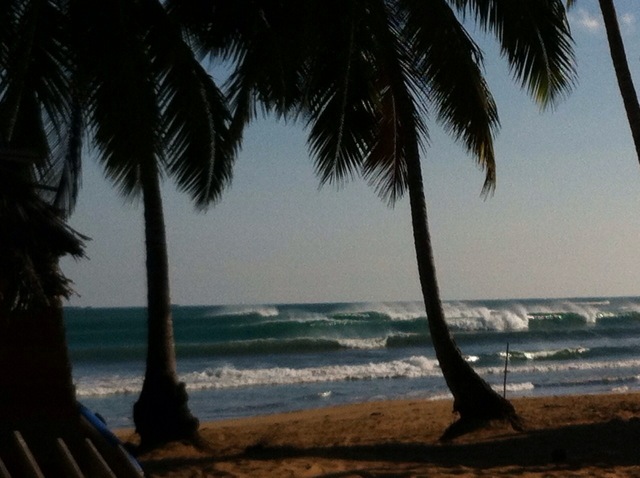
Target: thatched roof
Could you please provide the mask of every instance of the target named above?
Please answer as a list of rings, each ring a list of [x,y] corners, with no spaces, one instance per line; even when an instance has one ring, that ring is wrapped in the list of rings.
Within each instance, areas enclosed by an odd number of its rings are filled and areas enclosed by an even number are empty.
[[[63,296],[68,296],[71,291],[70,282],[58,269],[58,258],[67,255],[78,257],[83,256],[83,242],[86,238],[71,229],[64,221],[60,213],[43,199],[40,191],[47,188],[36,184],[32,180],[29,155],[6,149],[0,148],[0,308],[8,310],[46,304]]]

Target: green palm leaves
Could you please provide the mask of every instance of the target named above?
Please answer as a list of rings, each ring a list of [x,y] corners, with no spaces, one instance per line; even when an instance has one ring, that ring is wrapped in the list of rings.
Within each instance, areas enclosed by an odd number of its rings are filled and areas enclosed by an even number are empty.
[[[72,209],[77,195],[80,166],[80,144],[81,122],[73,95],[73,84],[71,74],[71,56],[68,47],[68,27],[67,19],[56,3],[36,0],[29,2],[5,0],[1,4],[0,25],[0,72],[0,139],[6,147],[26,153],[31,159],[29,168],[23,169],[23,173],[33,181],[48,188],[43,196],[57,207],[68,211]]]
[[[80,128],[72,95],[68,50],[62,48],[66,40],[65,20],[54,4],[43,1],[23,2],[3,1],[0,8],[0,217],[3,225],[0,234],[0,306],[2,312],[50,305],[70,293],[69,282],[57,267],[58,257],[69,254],[77,257],[83,254],[82,238],[65,225],[62,214],[72,209],[78,190]]]
[[[562,0],[237,0],[176,0],[162,3],[158,0],[2,0],[0,11],[0,60],[3,73],[0,85],[0,139],[16,147],[28,147],[39,157],[32,169],[51,186],[57,200],[71,207],[75,196],[83,132],[87,133],[108,176],[127,197],[144,196],[149,294],[150,352],[143,396],[161,396],[144,390],[166,390],[167,408],[160,411],[150,400],[137,403],[138,416],[147,416],[150,440],[181,437],[180,432],[157,430],[157,415],[169,416],[169,407],[186,409],[186,394],[178,393],[173,352],[166,245],[159,177],[168,176],[202,208],[217,199],[230,180],[234,155],[241,142],[243,128],[260,110],[307,123],[309,146],[321,183],[340,182],[362,175],[390,205],[409,191],[419,272],[436,353],[461,415],[509,414],[513,409],[494,402],[490,390],[464,361],[448,332],[440,302],[427,224],[419,150],[428,143],[432,119],[466,147],[485,173],[484,192],[492,191],[496,180],[493,140],[499,125],[497,108],[483,76],[482,52],[466,28],[470,24],[495,37],[514,77],[542,107],[552,105],[571,88],[574,77],[572,46]],[[228,60],[230,67],[226,98],[200,63],[198,53]],[[193,430],[193,418],[178,418],[183,430]],[[171,402],[179,394],[181,404]]]
[[[234,65],[228,87],[232,98],[236,124],[244,125],[261,109],[274,111],[293,119],[303,117],[309,129],[309,144],[321,183],[343,181],[363,174],[384,199],[392,203],[405,193],[407,181],[402,137],[410,130],[423,145],[428,141],[429,126],[427,119],[431,116],[466,147],[486,173],[484,191],[489,192],[495,183],[495,163],[493,140],[499,125],[497,109],[483,77],[482,53],[467,30],[467,25],[476,25],[483,31],[495,36],[515,78],[542,107],[551,106],[571,89],[575,76],[572,44],[562,2],[558,0],[375,0],[286,2],[264,1],[242,2],[243,21],[229,21],[237,12],[235,7],[216,1],[170,2],[170,7],[203,47],[233,61]]]
[[[230,118],[223,95],[184,39],[180,27],[168,17],[162,5],[156,1],[17,1],[5,0],[0,17],[2,34],[0,100],[0,129],[3,141],[20,148],[27,147],[41,159],[35,164],[39,179],[57,190],[56,203],[70,209],[77,194],[82,140],[88,137],[97,150],[108,175],[126,195],[136,195],[140,189],[138,167],[147,162],[156,162],[161,172],[174,178],[179,188],[191,196],[199,208],[216,200],[230,179],[234,149],[227,136]]]
[[[303,2],[265,0],[244,3],[248,18],[259,20],[259,34],[243,25],[222,31],[233,40],[234,69],[229,86],[235,102],[235,124],[246,124],[258,108],[271,109],[290,118],[303,117],[309,130],[309,145],[321,183],[340,182],[361,174],[391,205],[409,191],[417,264],[433,344],[445,379],[454,397],[454,408],[463,420],[509,418],[516,427],[518,423],[513,407],[489,387],[465,361],[448,330],[441,305],[426,214],[419,149],[428,142],[431,116],[470,152],[485,172],[484,193],[495,186],[495,161],[493,139],[499,124],[496,106],[483,77],[482,53],[465,27],[464,19],[496,37],[514,76],[543,107],[552,104],[571,88],[574,75],[573,52],[561,0],[310,0]],[[186,16],[194,38],[211,47],[220,36],[214,22],[219,8],[225,11],[224,2],[201,1],[190,2],[190,8],[180,7],[180,2],[174,2],[179,13]],[[265,45],[293,45],[290,49],[270,48],[260,69],[256,54]],[[466,424],[451,428],[449,436],[466,429]],[[282,18],[289,19],[286,28],[282,28]]]
[[[185,389],[177,381],[170,304],[169,277],[160,183],[163,175],[174,179],[179,189],[189,194],[198,208],[204,208],[217,199],[230,180],[235,148],[230,136],[230,116],[225,98],[185,40],[181,27],[168,14],[162,3],[156,0],[3,0],[0,16],[2,41],[0,51],[0,140],[13,149],[26,149],[33,159],[16,170],[29,180],[43,183],[41,189],[53,193],[52,203],[72,208],[78,186],[82,140],[88,138],[108,176],[126,197],[142,196],[145,209],[149,327],[149,350],[143,395],[154,398],[136,407],[136,423],[144,444],[193,437],[198,423],[187,410]],[[53,259],[48,265],[55,270]]]
[[[339,179],[361,171],[374,185],[382,196],[392,202],[403,194],[407,177],[401,164],[404,158],[402,135],[410,127],[424,143],[428,138],[427,118],[430,112],[454,138],[462,142],[486,172],[485,190],[489,190],[495,182],[495,162],[492,140],[498,126],[497,110],[482,74],[482,54],[459,19],[471,16],[482,28],[495,34],[514,75],[543,106],[553,103],[571,87],[574,75],[571,42],[561,1],[491,1],[400,0],[385,1],[340,2],[342,8],[322,2],[317,8],[340,13],[343,19],[331,25],[317,20],[322,17],[317,10],[312,16],[319,25],[315,30],[319,34],[309,42],[313,47],[306,89],[312,100],[303,106],[309,117],[311,146],[321,180]],[[351,134],[349,127],[359,130]]]
[[[167,15],[161,4],[155,1],[128,2],[124,1],[94,2],[73,2],[71,13],[78,27],[76,41],[79,53],[79,73],[85,83],[87,115],[108,176],[129,196],[140,193],[140,168],[152,163],[164,174],[171,176],[180,188],[191,196],[198,207],[203,207],[217,199],[231,177],[233,151],[228,138],[229,115],[223,95],[183,39],[180,28]]]

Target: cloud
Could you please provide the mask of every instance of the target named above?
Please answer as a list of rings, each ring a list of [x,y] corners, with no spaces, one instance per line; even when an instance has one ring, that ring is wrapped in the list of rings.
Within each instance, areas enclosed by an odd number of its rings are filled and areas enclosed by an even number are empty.
[[[577,28],[592,33],[596,33],[604,31],[604,24],[600,13],[593,14],[587,10],[581,8],[569,13],[569,20],[572,25]],[[635,31],[637,20],[636,16],[632,13],[623,13],[618,15],[618,20],[623,34],[627,33],[631,33]]]
[[[630,13],[625,13],[621,15],[619,20],[621,25],[627,30],[629,31],[629,30],[633,31],[635,27],[636,22],[636,18],[634,14]]]
[[[603,27],[603,25],[601,17],[592,14],[586,10],[582,9],[578,9],[575,14],[569,14],[570,22],[576,25],[581,28],[590,32],[596,32],[600,31]],[[633,19],[633,15],[629,15],[632,17],[631,20]]]

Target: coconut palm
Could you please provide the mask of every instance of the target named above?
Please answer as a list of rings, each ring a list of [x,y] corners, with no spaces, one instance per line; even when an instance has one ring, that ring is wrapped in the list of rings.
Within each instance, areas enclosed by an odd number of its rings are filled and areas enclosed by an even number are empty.
[[[91,1],[5,0],[0,11],[0,21],[9,28],[0,28],[0,60],[2,64],[2,88],[0,92],[0,130],[13,147],[27,145],[36,151],[35,158],[51,158],[34,162],[34,171],[55,183],[53,201],[71,206],[76,192],[82,139],[88,136],[108,176],[128,198],[141,197],[144,206],[148,297],[148,352],[143,390],[134,408],[134,419],[144,448],[167,441],[195,437],[198,423],[188,409],[186,388],[177,378],[170,301],[167,250],[160,184],[163,177],[168,176],[203,209],[218,197],[230,179],[233,150],[226,138],[229,116],[224,99],[214,82],[195,58],[193,50],[184,42],[180,29],[167,16],[160,2],[153,0],[127,1],[123,0]],[[48,154],[49,137],[57,139],[55,154]]]
[[[419,150],[428,137],[430,112],[471,153],[486,173],[483,192],[489,193],[495,185],[495,160],[492,140],[498,125],[497,110],[482,74],[482,53],[460,20],[472,19],[481,29],[495,35],[515,77],[543,107],[553,104],[570,88],[574,75],[572,43],[561,0],[429,0],[330,0],[299,2],[245,2],[243,22],[238,26],[225,17],[230,11],[220,2],[196,2],[170,2],[170,8],[210,50],[236,63],[228,83],[238,125],[250,122],[259,104],[287,117],[303,116],[310,131],[309,142],[321,182],[342,181],[360,173],[376,188],[381,197],[393,205],[408,190],[418,268],[432,342],[445,379],[454,397],[454,410],[460,414],[460,422],[451,428],[448,437],[481,420],[507,417],[517,426],[517,417],[512,405],[481,379],[463,357],[447,327],[439,293],[428,226]]]
[[[56,47],[63,42],[62,28],[64,21],[56,7],[49,2],[3,2],[0,15],[0,194],[0,352],[0,451],[7,444],[4,440],[9,430],[20,430],[31,445],[52,433],[66,439],[82,435],[65,336],[61,301],[71,293],[70,282],[58,268],[58,258],[67,255],[81,257],[83,253],[83,237],[73,231],[65,224],[64,217],[73,205],[77,189],[77,160],[75,116],[67,68],[69,59],[65,51]],[[49,453],[39,456],[41,468],[49,471]]]
[[[32,156],[5,148],[0,151],[0,291],[0,395],[0,431],[33,429],[40,422],[66,422],[78,417],[68,355],[65,344],[61,300],[71,292],[70,283],[58,269],[58,258],[67,255],[81,257],[83,253],[82,237],[67,227],[59,211],[40,196],[38,187],[31,179],[33,164]]]
[[[74,124],[74,107],[68,74],[68,55],[56,46],[63,43],[63,19],[58,8],[49,2],[5,2],[0,10],[0,136],[0,285],[0,421],[3,427],[29,428],[46,419],[59,423],[78,416],[64,335],[61,300],[71,292],[69,282],[58,269],[58,258],[67,255],[82,256],[82,238],[64,224],[64,216],[73,205],[77,191],[78,151],[75,147],[77,129]]]
[[[82,81],[87,122],[107,175],[128,198],[141,197],[144,209],[148,302],[148,342],[146,368],[142,392],[134,407],[134,421],[144,449],[167,441],[195,437],[199,423],[188,410],[185,386],[177,377],[170,297],[166,234],[162,206],[161,181],[166,175],[174,179],[179,189],[189,194],[198,208],[203,209],[219,197],[225,185],[230,181],[233,152],[226,137],[229,116],[224,98],[214,82],[197,60],[192,49],[183,40],[181,30],[166,14],[161,2],[154,0],[72,1],[70,13],[75,29],[74,49],[77,53],[77,75]]]
[[[65,337],[61,300],[71,292],[69,282],[58,269],[58,258],[67,255],[81,257],[83,253],[82,237],[67,227],[59,210],[42,198],[40,186],[32,182],[33,155],[4,147],[0,153],[0,284],[0,455],[6,458],[16,454],[7,449],[7,437],[12,430],[19,430],[37,455],[40,465],[45,472],[53,476],[59,473],[50,454],[42,451],[50,448],[54,439],[62,437],[70,446],[76,437],[84,436],[76,401]]]
[[[640,105],[631,75],[620,30],[614,3],[613,0],[599,0],[599,3],[607,35],[610,52],[619,88],[632,134],[633,139],[639,162],[640,160]],[[577,0],[567,0],[567,4],[569,8],[573,6]]]

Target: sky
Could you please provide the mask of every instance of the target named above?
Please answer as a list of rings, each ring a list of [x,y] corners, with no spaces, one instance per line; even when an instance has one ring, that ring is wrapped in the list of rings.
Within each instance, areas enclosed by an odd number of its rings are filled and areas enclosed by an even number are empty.
[[[487,81],[498,105],[501,127],[495,142],[497,161],[497,188],[488,199],[480,196],[484,175],[464,149],[429,120],[431,140],[422,157],[429,220],[441,293],[444,300],[627,296],[640,296],[640,169],[613,70],[597,0],[580,0],[570,14],[579,80],[572,93],[552,110],[542,111],[510,77],[508,67],[492,40],[472,31],[484,50]],[[171,281],[171,301],[181,305],[219,305],[333,302],[376,302],[421,300],[407,197],[390,209],[360,177],[343,185],[319,187],[302,125],[284,124],[268,117],[251,124],[235,164],[233,184],[207,213],[196,212],[186,195],[178,193],[168,180],[163,185]],[[143,306],[146,302],[145,262],[142,203],[125,201],[103,176],[95,157],[87,154],[79,203],[69,224],[91,238],[86,247],[87,259],[61,261],[63,272],[74,282],[76,294],[66,304],[73,306]],[[635,86],[640,90],[640,3],[636,0],[615,1]]]

